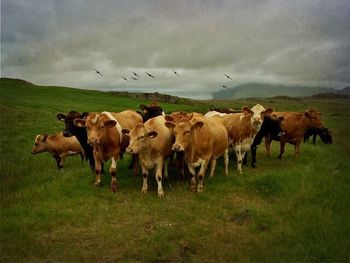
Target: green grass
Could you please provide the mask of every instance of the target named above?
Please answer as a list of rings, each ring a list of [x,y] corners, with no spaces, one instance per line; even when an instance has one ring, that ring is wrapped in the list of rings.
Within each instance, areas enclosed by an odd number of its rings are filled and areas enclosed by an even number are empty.
[[[56,119],[55,114],[72,110],[89,111],[137,109],[139,104],[150,102],[122,97],[101,92],[55,87],[41,87],[13,80],[1,79],[1,145],[0,173],[1,178],[0,255],[1,262],[83,261],[200,262],[350,262],[350,161],[350,101],[345,99],[320,100],[302,99],[295,100],[267,99],[238,100],[230,102],[212,101],[190,105],[160,104],[168,112],[179,110],[204,112],[210,105],[237,108],[258,103],[280,110],[302,111],[311,108],[320,109],[325,124],[333,131],[334,145],[326,145],[318,141],[316,146],[309,143],[301,145],[301,158],[296,160],[293,155],[293,146],[287,145],[283,160],[277,159],[279,146],[275,141],[272,145],[272,157],[267,157],[263,145],[258,148],[258,168],[244,167],[243,175],[237,175],[235,161],[231,159],[228,178],[223,175],[223,161],[219,160],[215,178],[204,180],[204,192],[200,194],[189,193],[189,179],[183,180],[176,178],[176,171],[172,169],[168,180],[164,182],[165,198],[158,199],[155,179],[150,175],[148,195],[141,195],[142,177],[133,178],[128,168],[129,156],[118,163],[119,191],[114,194],[109,191],[110,175],[103,175],[103,186],[97,189],[92,186],[94,177],[86,163],[82,163],[79,157],[68,158],[63,171],[58,171],[52,157],[47,153],[32,156],[30,152],[35,136],[45,132],[50,134],[63,129],[63,124]]]

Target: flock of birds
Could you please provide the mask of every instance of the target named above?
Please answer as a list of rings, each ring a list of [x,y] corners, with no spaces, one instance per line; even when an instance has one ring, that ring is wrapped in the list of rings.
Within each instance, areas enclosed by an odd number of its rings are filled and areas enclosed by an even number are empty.
[[[132,72],[132,76],[128,78],[124,76],[121,76],[122,79],[126,81],[129,81],[129,79],[134,80],[140,80],[141,78],[141,76],[135,72],[133,70]],[[95,68],[94,67],[95,72],[101,76],[103,76],[103,73],[99,70]],[[147,72],[145,72],[146,75],[151,78],[155,79],[156,77],[153,75]],[[177,76],[179,77],[180,75],[178,74],[176,70],[172,69],[173,73]],[[224,76],[232,81],[232,79],[229,75],[225,74],[224,75]],[[230,88],[225,85],[221,85],[221,87],[225,89],[229,89]]]

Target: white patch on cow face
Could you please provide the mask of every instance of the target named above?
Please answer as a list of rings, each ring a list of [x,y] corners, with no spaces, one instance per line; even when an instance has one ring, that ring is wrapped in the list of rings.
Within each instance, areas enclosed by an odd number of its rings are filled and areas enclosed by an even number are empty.
[[[95,114],[94,118],[90,121],[94,124],[96,124],[100,115],[99,114]]]
[[[117,165],[117,163],[115,159],[115,158],[112,157],[111,160],[112,158],[112,162],[111,167],[112,169],[116,169]]]

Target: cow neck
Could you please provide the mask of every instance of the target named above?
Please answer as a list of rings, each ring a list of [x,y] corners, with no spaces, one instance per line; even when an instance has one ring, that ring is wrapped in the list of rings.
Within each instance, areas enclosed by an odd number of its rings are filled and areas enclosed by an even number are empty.
[[[191,137],[190,141],[193,143],[190,143],[188,147],[184,150],[185,154],[188,158],[185,158],[191,163],[192,163],[196,162],[195,158],[196,154],[194,145],[198,142],[197,141],[194,134],[192,134]]]

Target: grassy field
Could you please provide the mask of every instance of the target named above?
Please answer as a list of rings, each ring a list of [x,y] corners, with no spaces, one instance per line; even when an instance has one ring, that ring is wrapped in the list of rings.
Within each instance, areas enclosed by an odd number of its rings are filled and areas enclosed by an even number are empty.
[[[334,145],[326,145],[319,141],[315,146],[310,143],[302,144],[300,160],[293,157],[293,146],[287,145],[284,159],[277,160],[279,145],[273,142],[273,157],[267,157],[263,145],[258,148],[258,168],[244,167],[243,175],[237,175],[235,161],[230,160],[229,177],[224,177],[220,160],[214,179],[205,178],[203,194],[189,193],[189,178],[182,180],[177,178],[174,169],[164,183],[165,199],[157,198],[155,178],[149,177],[150,190],[145,196],[140,193],[142,182],[141,177],[132,177],[128,168],[129,158],[122,159],[118,168],[119,191],[114,195],[109,189],[110,175],[103,175],[103,186],[97,189],[92,186],[94,180],[87,163],[82,163],[79,157],[68,158],[63,171],[58,171],[54,159],[47,153],[34,156],[30,154],[35,136],[40,133],[52,134],[63,129],[63,124],[56,119],[56,114],[74,109],[78,111],[119,111],[125,109],[137,109],[139,104],[149,102],[121,97],[101,92],[55,87],[46,87],[31,85],[20,81],[1,79],[1,161],[0,173],[1,177],[0,262],[75,261],[142,262],[350,262],[350,99],[315,100],[289,99],[240,100],[229,102],[214,101],[190,105],[161,104],[167,113],[177,110],[205,112],[210,105],[238,108],[244,105],[251,106],[259,102],[266,107],[270,106],[279,111],[288,110],[302,111],[311,108],[321,111],[324,124],[333,131]]]

